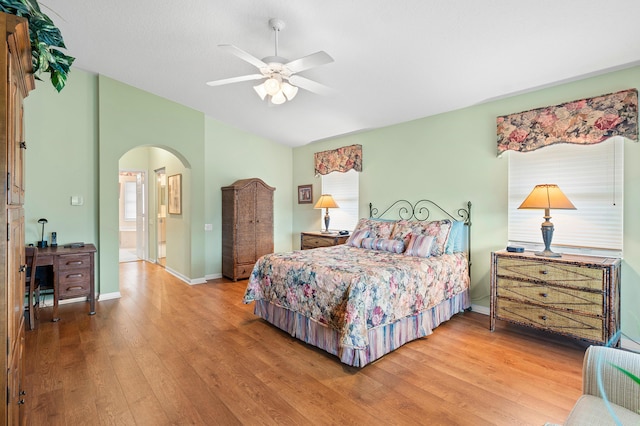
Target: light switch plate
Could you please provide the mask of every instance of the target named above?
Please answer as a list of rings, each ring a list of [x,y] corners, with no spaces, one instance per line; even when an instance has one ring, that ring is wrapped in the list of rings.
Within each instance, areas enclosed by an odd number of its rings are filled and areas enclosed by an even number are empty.
[[[71,196],[71,205],[74,206],[79,206],[83,205],[84,201],[82,196]]]

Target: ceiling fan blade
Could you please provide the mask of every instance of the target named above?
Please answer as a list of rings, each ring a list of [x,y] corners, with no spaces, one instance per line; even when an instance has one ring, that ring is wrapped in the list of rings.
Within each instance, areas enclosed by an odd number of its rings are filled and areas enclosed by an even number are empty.
[[[230,53],[259,68],[267,67],[266,63],[252,55],[244,51],[233,45],[223,44],[217,46]]]
[[[218,86],[233,83],[254,80],[258,80],[266,77],[261,74],[252,74],[248,75],[235,77],[225,79],[217,80],[207,82],[206,84],[210,86]]]
[[[293,85],[317,94],[326,95],[332,95],[336,93],[336,90],[322,84],[316,82],[304,77],[297,75],[293,75],[288,78],[289,82]]]
[[[334,59],[324,51],[320,51],[289,62],[285,66],[293,73],[297,73],[305,70],[320,66],[334,61]]]

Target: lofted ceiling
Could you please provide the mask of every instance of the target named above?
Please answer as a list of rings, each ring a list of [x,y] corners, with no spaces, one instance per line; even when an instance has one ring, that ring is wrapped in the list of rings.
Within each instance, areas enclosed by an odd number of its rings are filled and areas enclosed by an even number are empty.
[[[203,112],[207,116],[264,138],[293,147],[328,138],[390,125],[482,103],[486,101],[640,63],[640,1],[636,0],[450,0],[348,0],[234,0],[106,0],[40,0],[40,5],[62,31],[69,54],[76,57],[74,68],[95,72]],[[304,76],[336,90],[336,94],[325,96],[300,90],[295,99],[280,106],[270,106],[253,91],[254,80],[210,88],[208,81],[256,73],[256,68],[216,46],[229,43],[259,58],[274,55],[274,34],[267,21],[278,17],[287,25],[279,34],[279,55],[291,60],[322,50],[332,56],[335,62],[300,73]]]

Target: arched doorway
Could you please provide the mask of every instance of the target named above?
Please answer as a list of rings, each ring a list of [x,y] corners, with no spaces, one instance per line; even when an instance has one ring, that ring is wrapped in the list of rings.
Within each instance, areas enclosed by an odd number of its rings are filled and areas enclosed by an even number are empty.
[[[161,265],[170,269],[189,261],[189,250],[183,249],[190,244],[184,237],[184,228],[189,226],[182,211],[176,212],[168,208],[169,199],[167,177],[189,175],[189,169],[178,155],[162,147],[148,146],[140,146],[127,151],[119,160],[120,198],[120,224],[119,228],[120,262],[144,260]],[[188,187],[181,192],[188,192]]]

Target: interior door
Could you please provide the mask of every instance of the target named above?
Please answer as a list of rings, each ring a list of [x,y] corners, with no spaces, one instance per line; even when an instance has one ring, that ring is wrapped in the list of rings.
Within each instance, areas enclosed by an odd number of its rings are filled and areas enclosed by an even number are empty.
[[[166,225],[167,203],[167,183],[165,169],[164,168],[156,170],[156,186],[157,190],[156,197],[156,213],[157,217],[156,234],[157,247],[156,256],[156,263],[164,267],[166,263]]]
[[[136,254],[139,259],[147,259],[147,242],[148,238],[147,229],[147,204],[145,195],[146,191],[146,172],[138,172],[136,176],[136,207],[137,205],[136,214]]]

